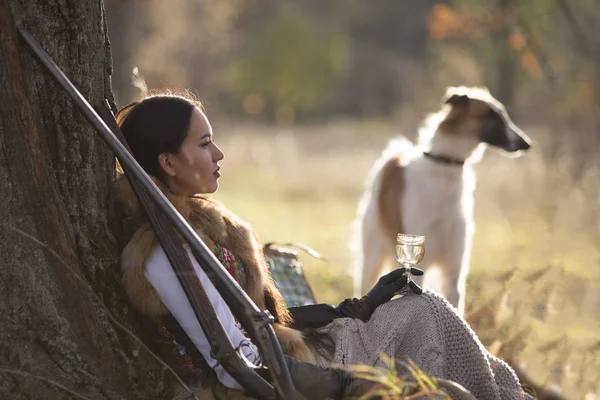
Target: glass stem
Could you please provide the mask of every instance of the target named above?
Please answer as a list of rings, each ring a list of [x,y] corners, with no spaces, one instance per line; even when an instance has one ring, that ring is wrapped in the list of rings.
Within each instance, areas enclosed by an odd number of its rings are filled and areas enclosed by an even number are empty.
[[[411,281],[412,281],[412,277],[411,268],[412,268],[410,264],[404,264],[403,262],[403,265],[406,269],[407,279],[407,283]]]

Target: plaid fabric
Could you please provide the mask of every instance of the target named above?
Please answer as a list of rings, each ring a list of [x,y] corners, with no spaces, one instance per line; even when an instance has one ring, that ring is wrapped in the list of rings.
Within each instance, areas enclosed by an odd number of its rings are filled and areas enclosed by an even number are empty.
[[[297,252],[288,248],[281,248],[265,247],[265,256],[272,274],[274,280],[281,291],[288,307],[299,306],[313,304],[316,302],[314,295],[303,272],[302,265],[297,256]]]

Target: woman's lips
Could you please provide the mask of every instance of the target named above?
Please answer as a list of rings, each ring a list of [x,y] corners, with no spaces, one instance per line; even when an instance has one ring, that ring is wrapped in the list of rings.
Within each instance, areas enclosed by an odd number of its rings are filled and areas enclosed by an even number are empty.
[[[222,175],[220,173],[219,170],[220,172],[220,167],[217,167],[217,168],[213,174],[218,178]]]

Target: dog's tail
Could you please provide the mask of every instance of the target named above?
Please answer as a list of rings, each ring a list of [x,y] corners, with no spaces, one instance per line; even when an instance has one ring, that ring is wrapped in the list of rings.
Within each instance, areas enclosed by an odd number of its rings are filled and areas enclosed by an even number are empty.
[[[389,239],[381,222],[379,202],[386,166],[392,158],[399,159],[403,165],[413,152],[414,147],[411,142],[404,138],[399,138],[391,141],[372,167],[368,176],[364,193],[358,205],[356,216],[353,225],[353,233],[350,245],[352,254],[354,290],[354,295],[360,297],[375,283],[389,257],[389,251],[385,251],[389,246]]]

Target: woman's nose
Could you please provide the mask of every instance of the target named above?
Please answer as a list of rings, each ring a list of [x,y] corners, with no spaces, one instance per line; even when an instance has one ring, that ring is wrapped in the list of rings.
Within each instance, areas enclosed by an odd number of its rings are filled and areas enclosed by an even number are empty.
[[[213,156],[213,160],[217,162],[223,159],[224,158],[224,154],[223,152],[219,147],[215,145],[214,147],[215,149]]]

